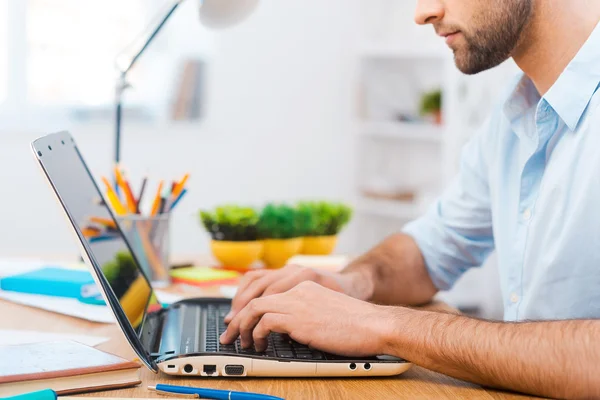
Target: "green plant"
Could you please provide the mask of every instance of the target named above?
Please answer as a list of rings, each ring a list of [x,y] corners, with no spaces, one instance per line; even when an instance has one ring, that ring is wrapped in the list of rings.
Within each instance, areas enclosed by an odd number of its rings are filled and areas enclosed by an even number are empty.
[[[303,227],[303,213],[299,213],[295,208],[284,204],[274,204],[272,203],[265,206],[261,212],[259,224],[259,233],[262,238],[277,239],[287,239],[301,237],[306,226]]]
[[[441,111],[442,105],[442,93],[439,89],[434,91],[428,92],[424,94],[421,99],[420,112],[422,116],[427,115],[433,114],[437,112]]]
[[[216,207],[214,211],[209,211],[201,210],[199,213],[200,219],[204,227],[214,240],[223,241],[253,241],[258,239],[258,230],[259,214],[254,208],[248,207],[242,207],[234,205],[225,205]]]
[[[113,259],[107,262],[102,267],[103,273],[115,293],[119,298],[129,289],[129,285],[138,277],[139,273],[138,265],[129,251],[119,251]]]
[[[337,235],[346,225],[350,220],[352,216],[352,208],[342,203],[320,201],[316,202],[306,201],[298,204],[298,209],[309,210],[313,214],[312,221],[313,219],[312,229],[304,236],[328,236]]]
[[[312,207],[308,203],[304,202],[299,202],[296,207],[296,215],[298,235],[301,236],[308,236],[316,230],[318,221],[317,220],[317,216]]]

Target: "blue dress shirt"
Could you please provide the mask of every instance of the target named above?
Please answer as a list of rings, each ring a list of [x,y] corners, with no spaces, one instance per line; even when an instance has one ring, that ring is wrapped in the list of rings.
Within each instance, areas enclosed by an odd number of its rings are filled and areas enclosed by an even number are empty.
[[[415,239],[423,254],[430,276],[439,289],[449,289],[468,268],[480,266],[493,250],[497,251],[506,321],[590,318],[600,318],[600,24],[548,92],[542,98],[531,81],[524,75],[514,84],[506,102],[495,110],[483,128],[463,149],[459,175],[444,194],[424,216],[406,226],[404,231]]]

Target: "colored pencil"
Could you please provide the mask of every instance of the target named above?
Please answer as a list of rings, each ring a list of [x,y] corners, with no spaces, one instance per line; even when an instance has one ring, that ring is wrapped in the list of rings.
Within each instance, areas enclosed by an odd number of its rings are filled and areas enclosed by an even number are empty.
[[[165,211],[166,202],[167,202],[165,197],[161,197],[159,209],[158,214],[163,214]]]
[[[106,193],[108,199],[111,204],[113,209],[117,215],[126,215],[128,210],[124,207],[107,178],[103,177],[102,176],[102,180],[106,187],[107,192]]]
[[[136,213],[137,207],[131,188],[129,184],[122,174],[118,165],[117,164],[114,169],[116,181],[123,191],[124,196],[126,201],[127,207],[131,213]]]
[[[93,237],[98,235],[102,232],[101,231],[99,228],[93,227],[85,227],[81,229],[84,236],[85,237]]]
[[[90,221],[104,226],[112,228],[116,228],[116,225],[114,221],[110,219],[106,218],[96,217],[89,217]]]
[[[147,182],[147,177],[144,177],[142,181],[142,182],[138,197],[136,201],[136,213],[139,214],[141,213],[140,208],[140,204],[143,197]]]
[[[172,192],[174,198],[175,198],[180,195],[186,183],[189,178],[189,173],[186,173],[182,179],[175,187]]]
[[[151,212],[151,216],[155,216],[157,213],[159,209],[160,205],[162,191],[164,183],[165,182],[161,180],[158,187],[154,200],[152,204]]]
[[[183,190],[175,200],[173,201],[168,210],[170,213],[184,196],[187,192],[187,189],[183,189]]]

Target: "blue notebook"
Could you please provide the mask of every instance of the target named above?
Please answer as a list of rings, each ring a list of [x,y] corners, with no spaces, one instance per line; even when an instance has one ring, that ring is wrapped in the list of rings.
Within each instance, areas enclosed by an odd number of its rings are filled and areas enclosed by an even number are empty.
[[[88,271],[76,270],[52,267],[46,267],[41,269],[7,277],[0,279],[0,289],[7,291],[61,297],[81,299],[90,296],[90,293],[97,292],[95,283],[91,275]]]

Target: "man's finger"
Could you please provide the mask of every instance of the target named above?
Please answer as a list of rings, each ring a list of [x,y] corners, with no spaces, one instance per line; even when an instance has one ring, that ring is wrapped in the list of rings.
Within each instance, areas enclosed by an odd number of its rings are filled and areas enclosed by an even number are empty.
[[[311,269],[306,268],[299,270],[287,277],[277,281],[272,284],[264,291],[263,296],[267,296],[271,295],[285,292],[293,288],[300,283],[306,281],[313,281],[317,278],[317,273]]]
[[[289,317],[285,315],[276,313],[265,313],[263,316],[255,327],[252,334],[252,338],[254,342],[256,351],[259,352],[264,352],[268,345],[268,337],[271,332],[282,333],[289,333],[287,328]]]
[[[254,327],[263,314],[271,312],[278,312],[287,305],[287,301],[281,294],[272,296],[254,299],[243,309],[236,315],[228,326],[226,330],[221,336],[221,343],[226,344],[231,343],[236,340],[238,336],[246,335],[241,338],[245,341],[241,344],[247,346],[251,345],[251,332]]]
[[[250,283],[248,287],[242,292],[238,292],[236,296],[232,301],[232,305],[230,313],[224,318],[224,323],[230,323],[240,310],[244,309],[251,300],[261,297],[264,291],[270,284],[278,279],[278,275],[274,272],[272,273],[268,273]]]
[[[238,286],[238,292],[240,292],[244,290],[254,281],[262,277],[272,271],[261,270],[257,270],[255,271],[250,271],[246,273],[245,273]]]
[[[239,296],[243,294],[246,289],[255,281],[261,278],[265,275],[271,271],[259,270],[257,271],[251,271],[246,273],[240,281],[236,294],[232,301],[232,305],[238,301]],[[228,324],[233,316],[233,311],[231,311],[225,316],[224,320]]]
[[[253,342],[253,331],[255,327],[263,316],[264,314],[258,300],[252,300],[247,307],[248,311],[240,315],[239,329],[240,343],[242,348],[245,349],[251,347]]]

